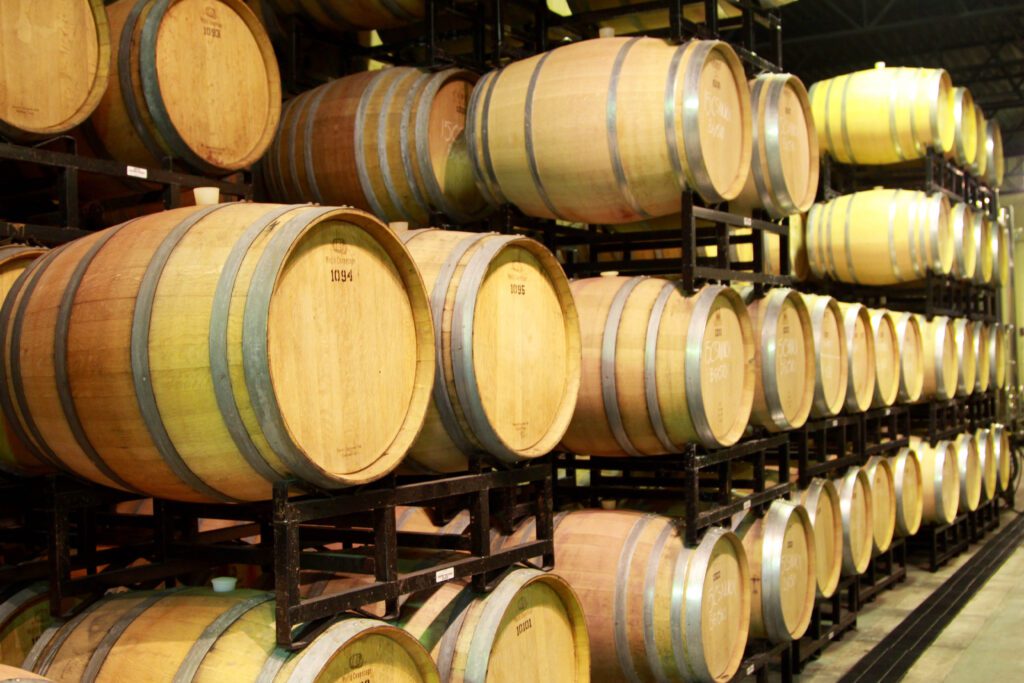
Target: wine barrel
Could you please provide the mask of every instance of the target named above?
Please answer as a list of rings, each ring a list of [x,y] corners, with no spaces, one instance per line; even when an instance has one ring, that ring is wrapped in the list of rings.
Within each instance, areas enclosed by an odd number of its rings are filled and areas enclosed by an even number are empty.
[[[15,666],[22,666],[32,648],[46,629],[53,623],[49,608],[49,584],[44,581],[28,584],[13,584],[6,586],[0,594],[0,664]]]
[[[780,219],[790,215],[806,212],[814,202],[817,191],[820,164],[817,138],[806,89],[802,81],[796,75],[765,73],[750,81],[752,120],[752,164],[750,173],[742,191],[734,203],[740,207],[763,207],[771,217]]]
[[[993,279],[996,262],[992,246],[992,237],[993,227],[991,221],[983,211],[974,212],[974,228],[973,233],[976,244],[977,258],[977,264],[974,281],[983,284],[989,284]]]
[[[986,148],[987,136],[987,120],[984,115],[982,107],[975,105],[976,121],[976,131],[977,137],[975,161],[970,167],[971,170],[977,178],[983,179],[985,175],[987,163],[987,152]]]
[[[137,680],[142,670],[153,679],[184,681],[203,680],[258,680],[278,683],[308,681],[364,680],[370,675],[392,680],[439,682],[437,669],[429,655],[413,636],[401,629],[373,619],[355,618],[338,620],[321,633],[303,650],[293,653],[276,647],[273,593],[245,590],[218,593],[202,587],[157,591],[140,591],[110,595],[88,607],[77,617],[48,633],[48,639],[28,664],[35,671],[61,681],[79,680],[110,681]]]
[[[22,669],[6,665],[0,665],[0,683],[21,683],[29,681],[42,681],[52,683],[51,680]]]
[[[844,406],[849,376],[849,365],[842,311],[834,298],[827,296],[801,294],[808,309],[813,335],[813,343],[815,363],[815,375],[814,396],[810,414],[816,417],[830,417],[838,414]]]
[[[975,431],[974,435],[980,463],[982,484],[981,498],[982,502],[994,499],[998,491],[998,470],[997,455],[993,430],[989,428],[980,428]]]
[[[473,454],[482,451],[508,464],[548,454],[560,441],[571,421],[580,385],[580,330],[576,307],[565,273],[553,255],[539,243],[524,237],[427,229],[398,233],[422,273],[431,297],[437,369],[425,427],[408,453],[413,467],[439,473],[466,470]]]
[[[787,221],[789,229],[789,256],[790,268],[788,273],[784,273],[781,268],[780,249],[779,241],[775,239],[768,239],[768,267],[771,273],[783,275],[788,274],[799,282],[806,282],[812,277],[808,257],[805,230],[807,213],[791,215]]]
[[[688,443],[701,443],[710,448],[735,444],[747,427],[754,395],[754,337],[749,316],[739,296],[729,288],[715,285],[702,288],[695,296],[685,297],[676,283],[656,278],[629,278],[616,276],[576,280],[571,285],[579,315],[582,340],[582,376],[576,411],[561,444],[571,452],[595,455],[655,455],[680,452]]]
[[[0,54],[0,135],[17,139],[30,139],[54,136],[74,128],[88,118],[98,104],[108,85],[110,65],[110,33],[103,0],[60,0],[44,3],[33,0],[7,0],[0,16],[0,44],[6,48]]]
[[[779,499],[773,502],[763,517],[752,512],[740,513],[733,519],[733,530],[741,539],[746,550],[751,576],[751,613],[750,634],[752,638],[766,639],[772,642],[787,642],[800,639],[809,627],[817,588],[815,533],[807,512],[802,505]]]
[[[807,422],[815,395],[816,358],[814,352],[814,340],[810,317],[803,299],[794,289],[776,288],[767,291],[764,296],[748,303],[748,310],[758,342],[755,346],[755,367],[756,379],[751,422],[774,432],[800,428]]]
[[[898,401],[902,403],[912,403],[917,401],[921,396],[923,388],[925,365],[922,331],[918,316],[911,313],[898,312],[893,314],[897,336],[900,361],[900,383],[898,395]]]
[[[877,364],[872,326],[868,309],[860,304],[839,302],[840,308],[843,314],[843,327],[846,345],[848,350],[848,380],[845,402],[846,409],[851,412],[864,412],[870,407],[875,391]]]
[[[728,201],[739,195],[749,173],[751,157],[751,122],[750,95],[739,59],[727,42],[692,40],[678,47],[653,38],[605,38],[569,44],[491,72],[481,80],[469,103],[467,141],[477,182],[493,202],[509,201],[528,215],[589,223],[620,224],[679,212],[681,190],[689,186],[710,202]],[[572,125],[566,126],[565,112],[574,112]]]
[[[263,162],[269,196],[282,201],[349,205],[368,210],[384,220],[408,222],[417,227],[428,226],[432,212],[441,212],[459,223],[480,219],[488,208],[476,187],[468,161],[464,134],[467,102],[478,76],[459,68],[430,73],[407,67],[397,67],[345,76],[290,99],[283,112],[281,125]]]
[[[555,530],[556,570],[574,589],[582,604],[591,641],[591,667],[595,680],[614,682],[637,680],[681,680],[721,683],[731,680],[742,661],[751,615],[751,583],[746,552],[740,540],[730,531],[717,527],[709,528],[696,548],[685,548],[676,522],[666,517],[627,511],[586,510],[567,513],[559,518]]]
[[[88,123],[85,136],[97,152],[128,163],[143,166],[160,166],[165,158],[173,158],[202,173],[218,174],[246,168],[262,157],[273,137],[280,118],[281,84],[276,58],[263,26],[242,0],[208,0],[170,3],[165,0],[121,0],[107,7],[113,46],[112,67],[115,75]]]
[[[984,179],[989,185],[996,189],[1001,188],[1004,179],[1005,167],[1003,144],[1000,125],[997,119],[991,118],[986,123],[986,134],[985,149],[986,157]]]
[[[8,297],[1,311],[5,418],[28,434],[35,454],[90,480],[148,496],[187,501],[259,500],[271,497],[273,482],[297,478],[328,489],[363,483],[382,477],[398,465],[423,423],[434,369],[433,331],[423,282],[408,252],[388,228],[368,215],[352,209],[240,203],[178,209],[142,218],[73,242],[38,259]]]
[[[930,321],[926,321],[923,316],[918,316],[918,321],[921,327],[924,353],[924,377],[922,391],[922,398],[941,400],[949,400],[955,396],[959,371],[959,353],[956,347],[954,327],[950,319],[943,316],[937,316]]]
[[[921,526],[923,511],[923,483],[921,465],[916,452],[909,448],[901,448],[889,462],[892,470],[895,490],[896,509],[895,532],[898,537],[908,537],[916,534]]]
[[[960,492],[958,509],[960,513],[972,512],[976,510],[981,501],[982,481],[982,470],[976,442],[972,434],[962,433],[957,436],[953,442],[959,473],[959,480]]]
[[[815,277],[862,285],[888,285],[923,279],[929,271],[942,275],[951,273],[954,257],[954,241],[950,225],[948,200],[941,194],[930,195],[912,190],[875,189],[841,196],[812,206],[807,218],[806,239],[809,266]]]
[[[977,321],[973,324],[972,351],[975,361],[975,381],[974,392],[983,393],[988,390],[991,382],[991,359],[988,352],[990,328],[987,324]]]
[[[997,285],[1005,285],[1009,283],[1009,253],[1010,245],[1005,226],[997,221],[992,225],[991,236],[991,251],[993,264],[991,282]]]
[[[998,388],[1001,390],[1012,384],[1014,371],[1011,366],[1014,362],[1014,352],[1016,335],[1015,326],[1008,323],[999,325],[999,332],[1003,339],[1003,351],[1001,363],[1002,364],[1001,373],[997,373],[996,379],[999,380],[999,374],[1002,376],[1002,381],[997,383]]]
[[[873,542],[874,554],[879,554],[887,551],[891,544],[895,533],[897,512],[898,506],[893,472],[887,456],[875,456],[870,458],[863,468],[871,486]]]
[[[284,15],[300,14],[322,27],[334,31],[348,32],[352,31],[393,28],[404,26],[422,21],[426,13],[426,0],[362,0],[356,3],[349,0],[269,0],[270,4]]]
[[[873,334],[876,366],[876,378],[871,407],[889,407],[895,403],[899,393],[901,364],[899,341],[892,314],[886,309],[868,309]]]
[[[966,203],[956,203],[952,205],[950,216],[951,230],[954,238],[955,252],[955,257],[952,271],[954,275],[963,280],[974,280],[977,272],[979,247],[976,234],[977,225],[974,214]]]
[[[400,625],[420,641],[437,662],[442,682],[465,683],[499,680],[531,682],[556,681],[583,683],[590,680],[591,654],[586,620],[579,600],[567,582],[555,573],[546,573],[531,569],[516,569],[504,577],[493,591],[484,595],[475,593],[468,581],[449,582],[431,591],[413,595],[403,606]]]
[[[815,544],[815,567],[817,583],[817,595],[824,598],[830,598],[835,592],[841,576],[843,552],[843,528],[838,491],[830,479],[813,478],[807,488],[798,492],[797,497],[807,512],[810,521],[814,528]]]
[[[995,322],[986,325],[989,337],[988,348],[990,375],[990,388],[1003,389],[1006,383],[1007,347],[1002,324]]]
[[[871,482],[862,468],[850,467],[837,483],[843,531],[843,550],[842,573],[847,576],[863,574],[872,558],[874,538],[873,505]]]
[[[930,147],[945,153],[952,151],[955,137],[955,123],[951,80],[946,70],[899,67],[887,67],[881,62],[874,68],[842,75],[813,84],[809,92],[821,150],[840,162],[861,165],[890,164],[924,157]]]
[[[53,471],[52,465],[44,459],[37,458],[26,445],[28,439],[19,432],[19,424],[0,418],[0,472],[18,475],[32,475],[48,473]],[[22,245],[9,244],[0,246],[0,302],[4,301],[14,285],[33,261],[46,253],[46,249]]]
[[[910,436],[910,448],[916,452],[921,466],[922,482],[923,521],[932,524],[943,525],[952,523],[956,518],[960,496],[960,480],[956,449],[951,441],[940,440],[933,446],[916,436]]]
[[[997,465],[997,473],[998,491],[1006,493],[1011,485],[1012,462],[1014,457],[1007,428],[1003,425],[998,423],[993,423],[990,428],[992,433],[995,458]]]
[[[952,156],[960,166],[968,167],[975,161],[978,151],[977,144],[978,140],[977,123],[974,100],[968,88],[964,87],[953,87],[954,142]]]
[[[971,321],[964,318],[954,318],[953,323],[955,344],[958,351],[957,374],[957,383],[956,396],[967,396],[973,393],[976,381],[976,365],[974,351],[975,346],[974,333],[975,324]]]

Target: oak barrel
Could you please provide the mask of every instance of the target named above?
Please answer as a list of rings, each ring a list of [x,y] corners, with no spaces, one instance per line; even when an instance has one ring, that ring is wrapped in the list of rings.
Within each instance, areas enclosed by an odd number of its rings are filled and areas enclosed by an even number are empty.
[[[813,346],[815,362],[815,375],[814,396],[810,414],[815,417],[830,417],[839,413],[844,405],[849,375],[848,353],[842,314],[837,301],[832,296],[801,294],[809,314],[813,336]]]
[[[974,333],[975,323],[965,318],[953,318],[955,344],[958,351],[957,374],[957,383],[956,396],[968,396],[974,392],[976,381],[976,364],[974,352],[975,346]]]
[[[950,219],[955,248],[955,256],[952,273],[959,278],[965,280],[973,280],[977,277],[978,257],[978,251],[981,247],[977,244],[977,224],[974,214],[966,203],[954,203],[951,208]]]
[[[20,425],[16,421],[12,423],[0,416],[0,472],[18,475],[29,475],[53,472],[53,466],[48,460],[37,458],[26,445],[28,439],[20,430]],[[33,261],[46,253],[45,249],[23,245],[11,244],[0,246],[0,302],[4,301],[15,284]]]
[[[877,365],[876,361],[874,337],[868,309],[861,304],[840,302],[840,309],[843,315],[843,329],[847,348],[848,368],[848,380],[845,402],[846,409],[851,412],[864,412],[870,407],[875,391]]]
[[[881,62],[874,68],[842,75],[814,83],[809,92],[821,150],[840,162],[861,165],[890,164],[924,157],[930,147],[944,153],[952,151],[955,137],[955,127],[952,86],[949,75],[945,70],[902,67],[886,67]]]
[[[709,202],[729,201],[739,195],[749,173],[751,156],[751,122],[750,95],[739,59],[727,42],[693,40],[676,47],[654,38],[603,38],[564,45],[553,51],[518,61],[483,77],[469,103],[467,140],[478,184],[492,202],[510,201],[528,215],[590,223],[619,224],[672,214],[680,211],[680,191],[690,186]]]
[[[1009,285],[1009,267],[1010,251],[1012,244],[1009,239],[1006,227],[1001,220],[992,224],[991,235],[992,273],[991,282],[998,285]]]
[[[898,395],[898,401],[902,403],[912,403],[917,401],[922,394],[925,369],[925,364],[922,331],[918,316],[905,312],[893,313],[897,337],[900,361],[900,383]]]
[[[970,169],[978,179],[982,179],[985,177],[987,162],[987,152],[986,148],[987,136],[987,120],[981,107],[976,105],[975,107],[976,119],[976,133],[977,137],[975,161],[971,164]]]
[[[815,277],[862,285],[888,285],[919,280],[925,277],[929,271],[941,275],[950,274],[953,265],[955,246],[949,218],[949,201],[941,194],[930,195],[912,190],[873,189],[840,196],[827,202],[814,204],[809,211],[806,230],[806,244],[809,266]]]
[[[533,569],[516,569],[504,577],[491,593],[483,595],[475,593],[467,581],[448,582],[431,591],[413,595],[403,606],[400,624],[430,652],[438,666],[442,681],[454,683],[484,683],[488,681],[501,681],[585,683],[591,679],[591,653],[586,620],[579,600],[568,583],[555,572],[546,573]]]
[[[270,498],[273,482],[294,478],[328,488],[365,483],[385,475],[399,463],[421,427],[429,401],[434,368],[433,331],[425,288],[412,257],[388,228],[365,213],[351,209],[240,203],[178,209],[141,218],[72,242],[36,261],[1,309],[5,419],[20,424],[36,454],[89,480],[149,496],[188,501],[260,500]]]
[[[379,29],[399,27],[419,22],[424,18],[426,11],[426,0],[360,0],[356,2],[349,0],[268,0],[272,6],[284,15],[301,14],[322,27],[335,31],[349,31]]]
[[[956,346],[954,326],[949,317],[937,316],[928,322],[923,316],[918,316],[918,321],[921,326],[924,356],[924,377],[922,391],[922,398],[941,400],[949,400],[955,396],[959,371],[959,353]]]
[[[807,512],[803,505],[779,499],[773,502],[764,516],[759,516],[753,512],[737,513],[733,520],[733,530],[741,539],[746,550],[751,576],[751,612],[750,637],[777,642],[787,642],[801,638],[810,624],[817,588],[815,533]]]
[[[281,104],[281,84],[276,57],[262,24],[242,0],[121,0],[107,7],[112,40],[112,74],[110,85],[88,123],[86,137],[97,152],[128,163],[143,166],[161,166],[165,158],[173,158],[202,173],[218,174],[249,167],[264,154],[278,126]]]
[[[128,592],[107,596],[84,610],[80,615],[48,633],[47,639],[26,665],[35,671],[61,681],[81,680],[110,681],[137,680],[143,670],[151,679],[185,681],[259,680],[278,683],[321,682],[344,680],[363,680],[372,675],[383,679],[440,683],[436,667],[425,649],[406,631],[374,619],[356,618],[338,620],[315,638],[308,646],[295,654],[276,647],[273,594],[242,589],[220,594],[202,587],[157,591]]]
[[[748,303],[748,310],[758,342],[755,346],[755,364],[756,380],[751,422],[772,431],[779,431],[800,428],[808,420],[815,395],[816,358],[814,351],[814,339],[810,316],[803,298],[794,289],[774,288],[766,292],[764,296]]]
[[[796,496],[804,507],[813,526],[815,539],[815,567],[817,583],[817,595],[824,598],[830,597],[834,594],[841,576],[843,552],[843,525],[838,490],[830,479],[822,478],[813,478],[807,489],[799,491]]]
[[[12,138],[26,139],[55,136],[79,125],[94,111],[107,87],[110,68],[110,33],[103,0],[53,0],[44,3],[37,0],[5,0],[0,16],[0,116],[0,134]]]
[[[519,236],[426,229],[398,233],[421,272],[431,300],[437,371],[424,427],[408,455],[414,468],[442,472],[466,470],[474,453],[483,451],[506,464],[546,455],[560,442],[572,418],[580,385],[580,326],[570,285],[554,255],[538,242]]]
[[[919,529],[923,513],[923,483],[921,465],[916,452],[910,448],[902,448],[889,461],[892,470],[895,491],[896,509],[895,531],[897,536],[906,537],[915,535]]]
[[[992,329],[987,324],[980,322],[974,322],[973,326],[972,349],[975,361],[975,392],[983,393],[988,390],[992,380],[991,365],[991,359],[988,352],[989,346],[989,335]]]
[[[1000,125],[994,117],[986,121],[986,132],[985,149],[986,157],[984,179],[992,188],[1000,188],[1003,183],[1005,167],[1003,144]]]
[[[0,664],[0,683],[23,683],[29,681],[37,681],[52,682],[51,680],[25,670],[11,666]]]
[[[594,455],[655,455],[680,452],[688,443],[701,443],[710,448],[735,444],[747,427],[754,396],[754,337],[749,316],[739,296],[729,288],[710,284],[688,298],[675,282],[654,278],[630,278],[614,276],[575,280],[571,285],[579,315],[582,340],[582,376],[576,410],[562,443],[568,451]]]
[[[797,76],[790,74],[763,74],[750,81],[752,120],[752,166],[743,190],[734,203],[741,207],[762,207],[774,218],[782,218],[807,211],[814,202],[817,191],[820,165],[817,136],[805,86]]]
[[[863,468],[870,483],[871,490],[873,541],[874,554],[883,553],[889,549],[895,533],[898,502],[896,498],[896,491],[893,472],[887,456],[876,456],[869,458]]]
[[[960,498],[960,479],[956,448],[951,441],[941,440],[934,446],[918,437],[910,436],[910,448],[916,452],[921,466],[922,482],[923,522],[940,525],[952,523],[956,517]]]
[[[995,275],[996,255],[993,251],[993,244],[992,235],[994,231],[992,223],[984,211],[974,212],[973,221],[973,234],[977,253],[976,258],[977,262],[974,280],[979,283],[986,284],[990,283]]]
[[[1000,492],[1007,492],[1011,484],[1011,475],[1014,456],[1009,438],[1010,434],[1005,426],[999,423],[993,423],[990,427],[993,439],[993,448],[996,455],[998,488]]]
[[[900,376],[902,368],[898,336],[893,315],[886,309],[868,309],[873,331],[876,368],[876,378],[871,407],[889,407],[895,403],[899,393],[901,383]]]
[[[344,76],[291,99],[285,107],[279,129],[262,164],[270,197],[283,201],[349,205],[369,211],[383,220],[408,222],[417,227],[428,226],[432,212],[440,212],[461,223],[481,218],[488,209],[473,180],[464,135],[467,102],[478,76],[468,71],[453,68],[434,73],[407,67],[396,67]]]
[[[982,484],[981,501],[989,501],[996,497],[998,490],[998,469],[997,454],[994,434],[992,428],[980,428],[975,431],[974,435],[980,463]]]
[[[959,473],[959,480],[960,492],[958,509],[960,513],[972,512],[977,509],[981,500],[982,484],[983,475],[976,441],[971,433],[960,433],[953,442]]]
[[[627,511],[587,510],[567,513],[560,517],[555,529],[556,571],[573,587],[583,608],[591,641],[591,669],[594,679],[614,683],[636,680],[681,680],[721,683],[732,679],[742,661],[751,615],[751,584],[747,556],[742,543],[732,532],[715,526],[707,531],[696,548],[685,548],[678,523],[664,516]]]
[[[863,469],[858,467],[850,467],[836,483],[840,501],[840,507],[843,530],[843,550],[842,573],[846,576],[864,574],[872,557],[874,538],[873,505],[871,483]]]
[[[22,666],[32,648],[46,629],[50,627],[54,620],[49,611],[49,583],[44,581],[27,584],[13,583],[4,587],[0,597],[0,664],[15,666]]]
[[[1005,387],[1007,376],[1007,346],[1002,323],[985,323],[988,330],[988,348],[990,376],[990,388],[1001,389]]]
[[[977,121],[974,100],[969,89],[961,86],[953,88],[954,142],[952,150],[952,155],[956,162],[962,166],[967,167],[973,164],[978,152],[978,142]]]

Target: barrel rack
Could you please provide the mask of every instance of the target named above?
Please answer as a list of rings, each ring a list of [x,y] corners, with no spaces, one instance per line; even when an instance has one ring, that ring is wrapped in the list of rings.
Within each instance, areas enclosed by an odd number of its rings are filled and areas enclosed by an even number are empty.
[[[198,504],[154,500],[152,515],[114,513],[114,504],[138,497],[53,475],[4,487],[4,517],[22,518],[22,526],[0,530],[0,542],[12,540],[35,542],[47,558],[7,564],[0,569],[0,582],[49,579],[51,613],[63,617],[67,596],[96,596],[115,586],[149,587],[164,582],[202,583],[216,569],[231,565],[256,565],[274,582],[278,644],[291,650],[305,646],[316,633],[316,626],[334,616],[384,602],[387,618],[396,616],[402,596],[457,579],[469,579],[476,591],[487,592],[508,568],[538,558],[545,569],[553,564],[552,480],[550,467],[544,462],[511,469],[480,467],[474,473],[440,478],[401,480],[393,476],[359,489],[299,494],[286,483],[276,484],[272,501],[238,504]],[[471,521],[462,533],[439,536],[397,531],[396,506],[434,506],[469,508]],[[324,574],[363,574],[366,578],[343,592],[303,598],[299,591],[303,570]],[[535,539],[493,550],[490,543],[492,523],[510,535],[515,520],[533,515],[538,521]],[[399,548],[432,553],[412,571],[399,571]],[[200,520],[228,520],[236,525],[201,532]],[[259,543],[244,541],[259,534]]]

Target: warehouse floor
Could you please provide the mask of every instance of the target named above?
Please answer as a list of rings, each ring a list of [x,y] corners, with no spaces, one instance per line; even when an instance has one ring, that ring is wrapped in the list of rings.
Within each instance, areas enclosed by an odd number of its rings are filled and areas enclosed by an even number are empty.
[[[1024,679],[1024,662],[1020,659],[1021,635],[1024,631],[1024,592],[1012,589],[1024,583],[1024,546],[1020,546],[973,597],[914,664],[904,680],[916,683],[1006,681]],[[835,682],[881,641],[934,591],[963,566],[985,544],[976,544],[934,574],[919,566],[909,566],[907,580],[891,591],[885,591],[859,615],[857,629],[827,649],[820,658],[807,664],[802,674],[795,678],[802,683]],[[1005,510],[1001,516],[999,533],[1018,513]],[[1024,493],[1023,485],[1018,491],[1018,509]]]

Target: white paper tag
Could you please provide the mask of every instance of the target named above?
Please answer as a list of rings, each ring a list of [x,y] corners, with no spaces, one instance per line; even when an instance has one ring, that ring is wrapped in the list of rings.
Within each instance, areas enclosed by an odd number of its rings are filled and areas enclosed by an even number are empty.
[[[829,631],[827,635],[827,639],[830,640],[834,639],[835,633],[834,631]]]
[[[837,427],[839,423],[838,419],[834,419],[832,422],[832,427]]]
[[[752,218],[750,217],[745,217],[744,216],[743,221],[744,226],[749,227],[753,226],[752,225]]]
[[[752,664],[747,667],[746,671],[746,675],[749,676],[754,674],[756,670],[756,665]]]
[[[128,165],[126,169],[127,175],[131,177],[144,179],[148,178],[148,173],[147,169],[139,167]]]
[[[751,507],[751,501],[749,500],[745,500],[743,504],[743,510],[745,511],[750,509]]]
[[[885,417],[886,416],[890,416],[892,413],[891,408],[886,408],[884,412]]]
[[[440,570],[435,573],[435,582],[438,583],[444,582],[453,579],[455,576],[455,571],[454,567],[450,567],[445,569]]]

